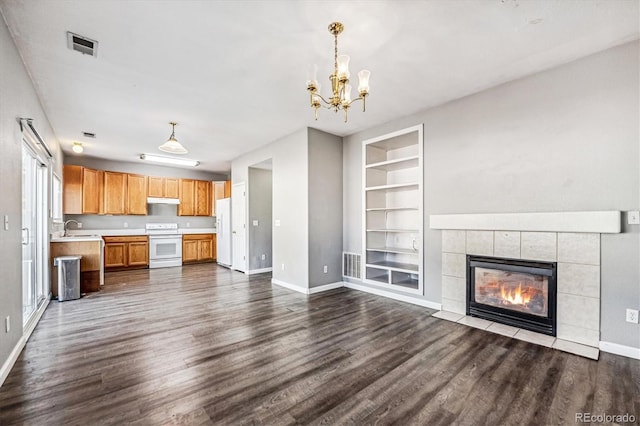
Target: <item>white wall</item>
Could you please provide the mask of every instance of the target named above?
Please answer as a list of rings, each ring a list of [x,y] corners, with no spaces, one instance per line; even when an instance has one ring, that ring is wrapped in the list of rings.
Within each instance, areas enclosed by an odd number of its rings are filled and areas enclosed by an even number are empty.
[[[232,161],[232,180],[234,184],[244,182],[250,183],[248,176],[250,166],[272,158],[273,212],[273,221],[280,220],[280,227],[273,227],[273,278],[280,281],[299,287],[305,291],[308,287],[308,162],[308,134],[306,127],[294,133],[237,158]],[[281,264],[286,265],[283,271]],[[252,216],[250,210],[247,215]]]
[[[344,250],[361,252],[361,142],[366,139],[424,122],[425,272],[425,298],[439,303],[441,284],[441,232],[428,229],[428,214],[453,213],[619,210],[640,210],[639,42],[635,41],[435,108],[346,137],[344,147]],[[602,235],[602,273],[601,340],[640,348],[640,327],[625,322],[625,307],[640,308],[640,226],[624,226],[625,234]]]
[[[249,167],[248,213],[247,234],[249,239],[248,266],[248,270],[259,270],[272,267],[273,209],[272,197],[273,199],[272,171],[264,169]],[[253,223],[257,220],[257,226]]]
[[[61,176],[62,153],[42,108],[32,83],[12,40],[4,21],[0,19],[0,153],[0,212],[0,216],[9,215],[9,231],[0,228],[0,268],[2,274],[0,281],[0,318],[2,322],[0,329],[0,366],[2,366],[22,335],[22,321],[21,224],[21,172],[22,138],[17,117],[34,118],[34,125],[42,137],[54,152],[56,161],[52,170]],[[11,317],[11,332],[5,333],[4,320],[7,316]]]

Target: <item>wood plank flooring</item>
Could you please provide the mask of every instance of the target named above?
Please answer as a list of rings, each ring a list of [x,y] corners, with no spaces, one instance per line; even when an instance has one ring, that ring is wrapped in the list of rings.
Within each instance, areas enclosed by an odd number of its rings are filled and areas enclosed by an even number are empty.
[[[575,413],[631,414],[640,419],[640,361],[604,353],[598,362],[431,317],[432,310],[348,289],[337,289],[308,297],[270,284],[269,273],[250,277],[210,264],[174,268],[107,273],[105,289],[77,301],[59,303],[53,300],[0,391],[0,424],[75,425],[112,424],[156,425],[175,424],[295,424],[540,425],[575,424]]]

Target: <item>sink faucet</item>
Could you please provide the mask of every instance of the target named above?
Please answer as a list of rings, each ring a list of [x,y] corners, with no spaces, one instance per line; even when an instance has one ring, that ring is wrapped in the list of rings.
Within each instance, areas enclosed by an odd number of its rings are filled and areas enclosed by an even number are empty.
[[[64,228],[63,236],[67,236],[67,227],[70,222],[72,222],[76,223],[77,226],[79,223],[78,221],[71,219],[66,221],[65,221],[63,226]]]

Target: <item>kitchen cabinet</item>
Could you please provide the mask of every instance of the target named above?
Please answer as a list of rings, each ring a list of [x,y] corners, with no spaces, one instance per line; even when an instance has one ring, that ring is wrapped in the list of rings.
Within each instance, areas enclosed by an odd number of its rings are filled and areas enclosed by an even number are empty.
[[[147,215],[147,176],[132,174],[127,174],[127,203],[126,214],[133,215]]]
[[[104,195],[103,175],[102,171],[85,168],[81,166],[69,165],[63,166],[63,214],[102,214],[104,209],[103,199]]]
[[[195,216],[195,180],[191,179],[180,179],[179,186],[179,195],[180,203],[178,207],[178,216]]]
[[[183,237],[183,246],[182,250],[183,256],[183,263],[210,262],[214,261],[216,257],[216,234],[185,234]]]
[[[212,190],[212,216],[216,216],[215,207],[216,201],[220,199],[229,198],[231,195],[231,187],[229,179],[228,181],[216,181],[212,182],[213,189]]]
[[[104,210],[105,214],[124,215],[126,211],[127,178],[127,173],[104,171]]]
[[[63,214],[82,214],[82,166],[66,165],[63,168]]]
[[[82,173],[82,214],[102,214],[104,210],[104,171],[83,168]]]
[[[149,248],[147,236],[103,236],[105,243],[104,251],[105,268],[112,269],[139,268],[148,266],[148,252]]]
[[[212,191],[212,183],[207,181],[188,179],[180,179],[179,193],[180,203],[178,210],[178,215],[183,216],[211,216],[212,211],[211,207]]]
[[[148,177],[148,188],[147,195],[148,197],[165,198],[179,198],[179,178],[157,177]]]

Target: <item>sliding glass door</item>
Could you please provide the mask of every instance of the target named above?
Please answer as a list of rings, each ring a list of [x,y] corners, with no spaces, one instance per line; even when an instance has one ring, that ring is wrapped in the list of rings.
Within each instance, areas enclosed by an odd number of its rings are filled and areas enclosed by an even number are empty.
[[[26,143],[23,143],[22,158],[22,264],[23,298],[23,326],[27,326],[38,308],[44,301],[48,293],[47,289],[48,275],[47,259],[48,255],[47,244],[47,235],[48,229],[47,222],[48,186],[48,170],[47,166]]]

